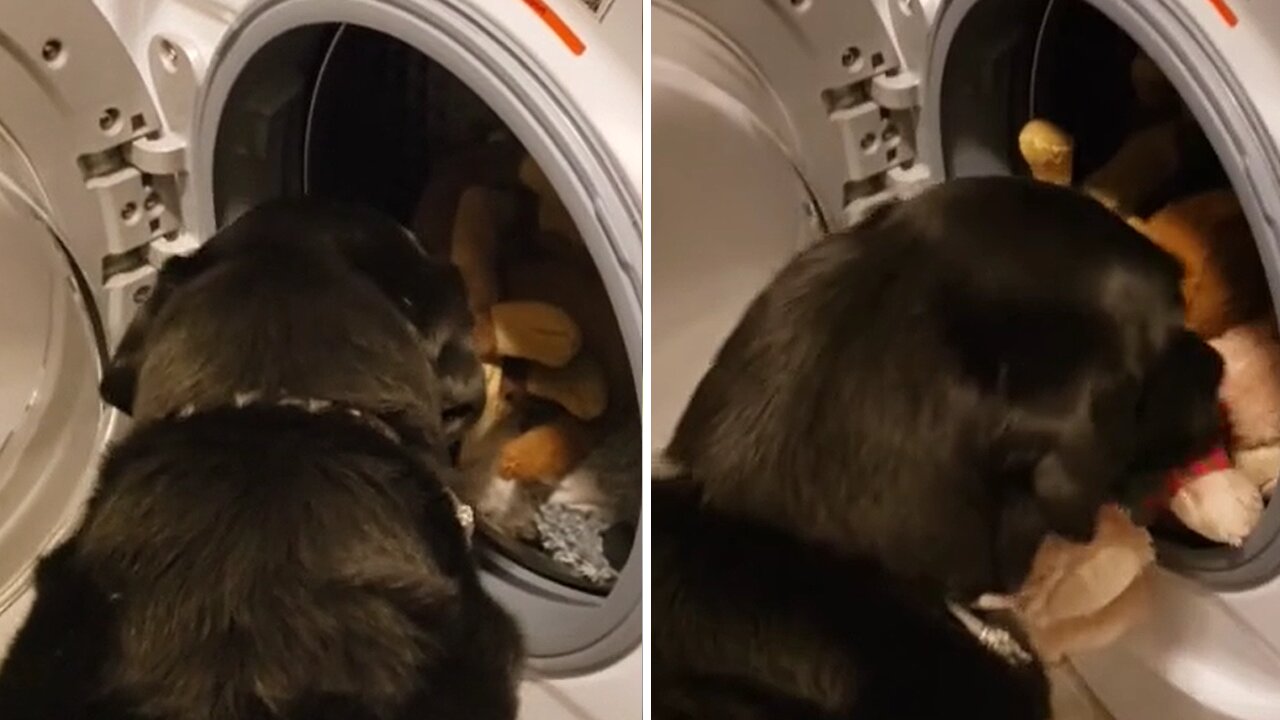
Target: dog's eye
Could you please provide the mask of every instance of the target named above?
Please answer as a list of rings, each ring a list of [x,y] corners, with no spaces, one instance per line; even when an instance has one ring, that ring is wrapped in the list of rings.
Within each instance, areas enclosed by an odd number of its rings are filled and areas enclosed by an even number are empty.
[[[473,404],[467,403],[451,406],[443,411],[443,420],[446,431],[451,433],[465,430],[471,421],[479,414],[477,409]]]

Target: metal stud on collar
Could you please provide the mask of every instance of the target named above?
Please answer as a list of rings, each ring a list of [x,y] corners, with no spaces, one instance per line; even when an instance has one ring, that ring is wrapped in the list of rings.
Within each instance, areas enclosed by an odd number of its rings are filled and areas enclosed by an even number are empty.
[[[475,513],[473,508],[459,499],[455,493],[450,490],[446,489],[446,493],[454,504],[455,515],[463,530],[464,536],[469,546],[472,543],[474,534],[475,524]]]
[[[1008,630],[984,622],[967,609],[953,603],[948,603],[948,609],[975,638],[985,647],[1013,666],[1021,666],[1029,664],[1035,659]]]

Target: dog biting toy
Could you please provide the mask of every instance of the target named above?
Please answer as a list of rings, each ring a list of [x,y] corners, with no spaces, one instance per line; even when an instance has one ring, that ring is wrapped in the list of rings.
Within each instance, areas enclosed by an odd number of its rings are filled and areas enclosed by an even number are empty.
[[[1129,215],[1124,218],[1157,245],[1178,259],[1185,269],[1182,290],[1188,328],[1210,339],[1262,311],[1268,304],[1267,287],[1242,210],[1230,191],[1213,191],[1172,202],[1148,218]],[[1153,496],[1146,505],[1164,507],[1189,529],[1213,541],[1239,546],[1260,520],[1264,502],[1257,479],[1234,463],[1225,430],[1222,444],[1168,476],[1161,493]],[[1120,154],[1087,181],[1083,190],[1117,211],[1151,201],[1154,188],[1166,183],[1177,163],[1151,161],[1156,142],[1145,136],[1138,142],[1142,152],[1132,149]],[[1041,180],[1071,186],[1070,168],[1074,141],[1066,132],[1044,119],[1029,121],[1019,139],[1032,174]],[[1144,182],[1138,193],[1119,190],[1125,176],[1141,176],[1141,166],[1148,161],[1159,182]],[[1228,418],[1253,404],[1272,402],[1236,391],[1226,400]],[[1250,456],[1257,465],[1269,461],[1266,450]],[[1232,373],[1232,358],[1226,357],[1227,375]],[[1171,136],[1166,136],[1169,147],[1177,149]]]

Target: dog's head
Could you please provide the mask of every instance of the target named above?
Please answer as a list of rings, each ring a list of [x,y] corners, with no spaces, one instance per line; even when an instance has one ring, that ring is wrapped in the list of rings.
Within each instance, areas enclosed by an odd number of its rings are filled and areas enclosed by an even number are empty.
[[[702,484],[704,501],[718,509],[774,524],[819,543],[874,556],[900,575],[940,585],[956,597],[1017,588],[1036,549],[1048,533],[1087,540],[1102,504],[1141,495],[1159,474],[1210,447],[1218,427],[1216,397],[1222,362],[1207,345],[1183,328],[1177,263],[1092,200],[1068,191],[1009,178],[955,181],[872,215],[864,224],[810,248],[792,261],[754,301],[702,380],[678,426],[667,453]]]
[[[441,416],[427,425],[442,430],[446,441],[455,441],[474,423],[484,406],[482,370],[471,348],[471,316],[466,307],[461,277],[452,265],[427,256],[407,230],[388,217],[367,208],[311,200],[281,200],[255,208],[219,232],[192,255],[172,258],[160,269],[154,287],[125,332],[105,370],[99,389],[104,401],[129,414],[152,415],[174,410],[173,404],[225,401],[240,391],[265,390],[366,404],[395,413],[395,405],[428,405]]]

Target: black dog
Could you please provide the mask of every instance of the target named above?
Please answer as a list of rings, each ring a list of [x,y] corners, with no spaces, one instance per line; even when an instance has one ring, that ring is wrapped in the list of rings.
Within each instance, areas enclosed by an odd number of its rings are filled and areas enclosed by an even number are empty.
[[[105,400],[133,415],[138,424],[106,457],[81,527],[37,566],[35,604],[0,673],[0,718],[121,719],[515,718],[522,645],[513,621],[482,589],[468,546],[466,515],[447,490],[448,448],[483,410],[483,382],[470,342],[470,318],[456,269],[428,259],[404,228],[372,211],[306,201],[280,201],[247,213],[189,257],[170,259],[106,370],[101,387]]]
[[[1025,578],[1034,552],[1047,533],[1088,540],[1103,502],[1140,497],[1162,471],[1208,448],[1217,429],[1216,390],[1223,369],[1216,353],[1183,328],[1177,263],[1095,202],[1066,190],[1015,179],[957,180],[875,213],[866,223],[810,248],[788,264],[747,310],[692,396],[667,452],[677,477],[655,483],[652,538],[654,709],[657,718],[1048,718],[1045,672],[1010,616],[972,608],[981,594],[1013,591]]]

